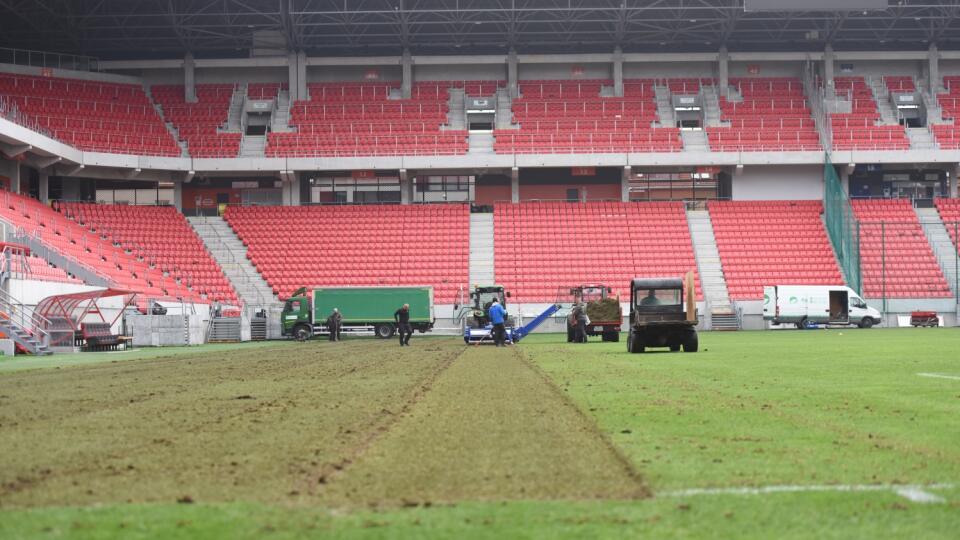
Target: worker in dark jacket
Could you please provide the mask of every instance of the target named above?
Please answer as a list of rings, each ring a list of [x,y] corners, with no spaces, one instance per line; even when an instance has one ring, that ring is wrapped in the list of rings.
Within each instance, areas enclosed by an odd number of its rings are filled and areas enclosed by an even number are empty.
[[[495,297],[489,309],[489,317],[492,324],[492,329],[494,342],[497,347],[501,346],[505,346],[505,329],[506,311]]]
[[[340,332],[342,320],[342,316],[337,308],[334,308],[332,312],[326,321],[329,333],[329,341],[340,341]]]
[[[576,307],[576,321],[575,342],[580,343],[585,343],[588,341],[587,336],[587,329],[588,317],[586,311],[586,306],[582,303],[578,303]]]
[[[409,321],[410,317],[409,308],[409,304],[405,304],[394,313],[395,320],[399,332],[400,346],[409,346],[409,341],[412,334],[412,328]]]

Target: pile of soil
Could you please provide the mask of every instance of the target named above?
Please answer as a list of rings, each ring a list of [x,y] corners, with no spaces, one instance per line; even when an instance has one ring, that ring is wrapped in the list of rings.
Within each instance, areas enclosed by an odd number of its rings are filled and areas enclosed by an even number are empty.
[[[607,298],[590,302],[587,305],[587,314],[591,321],[603,322],[610,321],[615,321],[621,319],[621,311],[619,301],[615,298]]]

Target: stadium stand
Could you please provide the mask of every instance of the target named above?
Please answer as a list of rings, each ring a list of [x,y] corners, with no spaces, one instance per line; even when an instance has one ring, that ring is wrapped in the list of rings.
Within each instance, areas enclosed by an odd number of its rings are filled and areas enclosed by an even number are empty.
[[[629,298],[629,282],[636,276],[679,276],[697,268],[683,202],[630,203],[608,202],[568,203],[564,202],[530,202],[514,204],[498,204],[494,207],[496,280],[513,293],[515,302],[555,302],[560,290],[584,283],[604,283],[623,299]],[[698,297],[702,297],[697,279]]]
[[[398,91],[399,83],[312,83],[308,85],[310,101],[297,101],[292,105],[290,123],[298,131],[291,133],[269,133],[266,154],[272,157],[402,155],[453,155],[466,153],[468,148],[466,130],[440,130],[447,121],[450,82],[418,82],[413,85],[411,99],[392,99],[391,94]]]
[[[469,206],[460,204],[426,206],[390,205],[377,206],[229,207],[224,217],[246,246],[250,260],[282,300],[302,286],[350,286],[429,285],[434,287],[435,301],[440,304],[454,303],[460,288],[468,286],[469,226]]]
[[[88,81],[60,78],[27,76],[0,72],[0,96],[17,110],[55,138],[82,150],[98,152],[160,156],[180,156],[180,150],[144,91],[139,85]]]
[[[254,100],[268,100],[277,98],[281,90],[288,90],[288,83],[249,83],[247,87],[247,98]]]
[[[674,127],[659,128],[652,125],[658,120],[657,107],[652,80],[624,80],[624,98],[601,97],[601,88],[613,84],[608,80],[540,80],[519,82],[521,97],[514,99],[512,104],[513,122],[519,124],[519,129],[496,129],[494,149],[499,153],[581,153],[646,152],[675,152],[683,149],[678,130]]]
[[[872,200],[853,199],[852,204],[860,225],[861,266],[864,286],[863,294],[869,298],[943,298],[952,296],[951,292],[910,201],[903,199]]]
[[[833,149],[838,150],[886,150],[909,149],[910,143],[903,126],[898,124],[888,125],[880,125],[880,116],[875,98],[871,89],[866,83],[864,77],[837,77],[834,82],[837,95],[849,97],[851,104],[851,113],[837,113],[830,115]],[[887,80],[887,84],[902,87],[908,84],[904,79],[909,79],[912,85],[912,78],[891,78]]]
[[[48,261],[36,256],[30,255],[23,258],[19,257],[12,257],[10,260],[10,271],[13,277],[24,279],[52,282],[82,284],[83,281],[67,274],[65,271],[52,265]]]
[[[932,129],[939,147],[945,149],[960,149],[960,76],[947,76],[942,79],[947,92],[938,94],[937,99],[942,111],[941,117],[950,124],[934,124]]]
[[[748,300],[763,299],[763,286],[780,284],[803,285],[839,285],[844,283],[821,218],[822,202],[817,200],[789,201],[710,201],[708,207],[729,295],[732,300]]]
[[[729,123],[728,127],[706,127],[711,148],[715,151],[811,151],[820,149],[819,135],[804,93],[802,82],[797,78],[732,78],[729,83],[739,94],[742,99],[720,97],[721,121]]]
[[[139,306],[144,308],[148,299],[172,299],[182,298],[187,301],[206,302],[199,293],[190,290],[145,261],[141,261],[106,239],[32,198],[3,191],[0,195],[0,218],[9,223],[12,227],[102,277],[114,286],[139,293]]]
[[[960,199],[938,198],[934,200],[936,207],[947,231],[956,246],[958,246],[958,253],[960,253],[960,232],[958,229],[960,222]]]
[[[238,305],[239,299],[228,280],[183,215],[172,207],[147,206],[106,205],[86,203],[61,203],[59,209],[64,215],[98,233],[111,239],[129,253],[142,260],[210,300],[232,305]]]
[[[238,156],[242,136],[240,132],[230,133],[221,132],[220,128],[227,122],[231,99],[237,88],[237,84],[196,84],[197,102],[186,103],[183,85],[160,85],[152,87],[151,92],[157,103],[161,106],[164,116],[177,130],[180,140],[187,143],[189,153],[192,157],[205,158],[223,158]]]

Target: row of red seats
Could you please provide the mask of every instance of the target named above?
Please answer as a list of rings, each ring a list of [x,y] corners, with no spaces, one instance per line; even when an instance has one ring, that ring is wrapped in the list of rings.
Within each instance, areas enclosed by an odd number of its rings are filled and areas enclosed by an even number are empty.
[[[696,263],[683,203],[628,203],[606,202],[588,203],[528,202],[517,204],[496,204],[494,209],[496,280],[512,291],[516,302],[555,302],[557,290],[586,282],[602,282],[623,298],[629,297],[629,278],[639,276],[680,276],[691,270],[696,271]],[[553,227],[554,234],[527,234],[527,225],[546,222]],[[660,243],[660,238],[672,238],[671,246]],[[602,238],[616,238],[618,242],[601,242]],[[575,230],[592,234],[565,234]]]
[[[719,100],[722,121],[730,123],[724,127],[711,127],[706,130],[710,147],[715,151],[727,152],[750,151],[807,151],[820,149],[819,136],[804,94],[802,82],[796,78],[769,77],[765,78],[733,78],[728,82],[742,95],[742,101],[732,101],[722,96]]]
[[[248,256],[275,292],[283,298],[301,286],[390,285],[432,285],[437,303],[448,304],[455,302],[460,289],[468,286],[469,222],[469,206],[458,204],[434,207],[391,205],[371,207],[334,206],[326,207],[229,207],[224,217],[248,248]],[[338,231],[337,234],[303,234],[303,223],[309,223],[312,231]],[[353,246],[349,251],[340,250],[344,240]]]
[[[721,263],[730,298],[736,300],[762,299],[764,286],[783,284],[836,285],[844,283],[836,263],[831,246],[821,219],[822,202],[812,201],[711,201],[708,206]]]
[[[239,305],[239,299],[228,280],[203,243],[181,213],[172,207],[105,205],[85,203],[61,203],[59,209],[61,213],[92,231],[113,241],[135,256],[189,287],[193,291],[206,295],[208,300],[234,305]]]
[[[876,200],[854,199],[852,205],[860,226],[860,249],[863,262],[881,262],[888,256],[885,252],[902,256],[891,255],[902,267],[885,267],[881,265],[864,264],[862,270],[864,285],[864,295],[868,297],[879,297],[885,293],[887,297],[918,298],[951,297],[952,293],[944,278],[917,216],[910,201],[898,199]]]
[[[899,125],[876,125],[880,118],[873,92],[862,77],[837,77],[834,82],[837,95],[849,96],[852,100],[852,113],[839,113],[831,115],[833,147],[838,150],[887,150],[910,149],[910,142],[903,127]]]
[[[242,133],[223,133],[218,130],[227,122],[231,100],[239,85],[225,84],[200,84],[196,86],[197,101],[188,103],[185,99],[185,91],[183,85],[160,85],[152,87],[152,93],[157,102],[163,109],[165,117],[177,128],[180,140],[185,142],[191,156],[202,158],[222,158],[237,157],[242,139]]]

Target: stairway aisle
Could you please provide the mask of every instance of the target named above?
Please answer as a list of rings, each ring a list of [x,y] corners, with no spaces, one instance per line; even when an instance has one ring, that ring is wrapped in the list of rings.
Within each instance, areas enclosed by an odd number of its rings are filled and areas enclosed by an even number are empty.
[[[740,330],[739,322],[730,300],[710,217],[708,210],[687,210],[687,217],[690,230],[702,288],[705,299],[707,303],[710,320],[710,328],[714,330]]]

